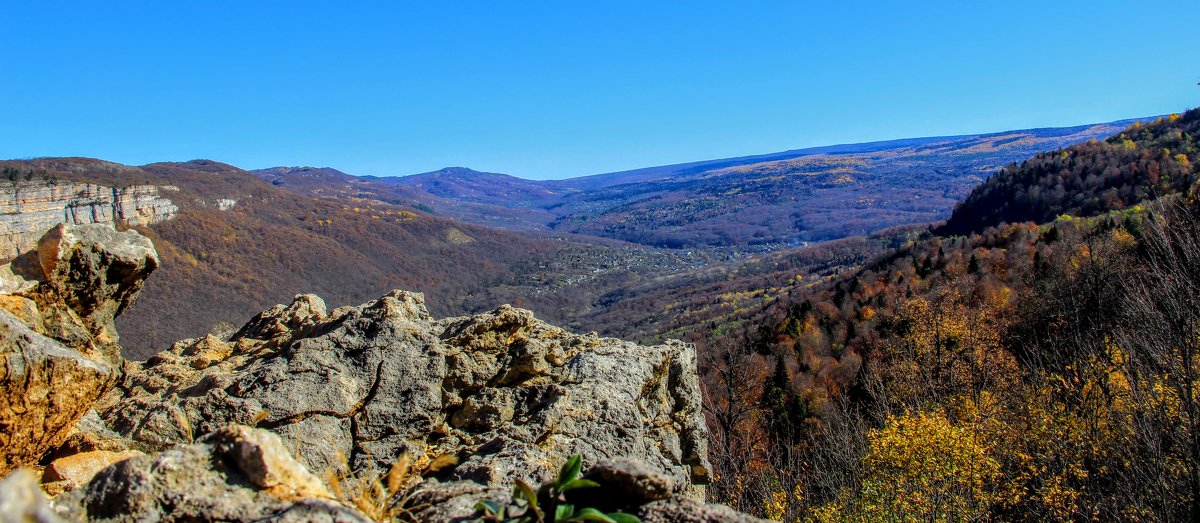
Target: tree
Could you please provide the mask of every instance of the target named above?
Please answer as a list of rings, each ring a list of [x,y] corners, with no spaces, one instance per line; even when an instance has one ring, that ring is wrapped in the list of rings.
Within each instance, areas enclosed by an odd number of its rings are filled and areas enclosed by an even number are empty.
[[[801,396],[794,391],[784,357],[780,355],[776,359],[773,373],[765,383],[760,401],[760,407],[763,413],[765,429],[775,451],[786,459],[791,447],[801,436],[800,428],[808,414],[807,405]]]
[[[908,413],[889,418],[883,427],[868,432],[868,449],[863,459],[863,479],[857,496],[853,499],[833,503],[817,510],[818,519],[824,521],[910,521],[915,522],[938,521],[977,521],[983,519],[995,499],[994,484],[1000,477],[999,463],[991,456],[990,451],[971,430],[951,423],[941,412]]]
[[[1145,255],[1144,272],[1131,281],[1125,309],[1125,326],[1117,334],[1117,341],[1127,354],[1127,372],[1135,406],[1134,426],[1138,432],[1139,454],[1150,461],[1135,463],[1130,483],[1144,485],[1151,499],[1158,498],[1158,517],[1165,520],[1200,518],[1200,207],[1173,200],[1163,203],[1143,233],[1142,242]]]
[[[700,368],[705,401],[703,407],[711,431],[710,458],[716,479],[712,487],[714,497],[735,502],[750,502],[751,506],[739,506],[734,508],[751,508],[752,504],[739,489],[739,478],[748,477],[761,448],[762,439],[757,429],[758,406],[754,401],[753,385],[759,381],[758,364],[749,346],[725,341],[710,346],[703,357]]]

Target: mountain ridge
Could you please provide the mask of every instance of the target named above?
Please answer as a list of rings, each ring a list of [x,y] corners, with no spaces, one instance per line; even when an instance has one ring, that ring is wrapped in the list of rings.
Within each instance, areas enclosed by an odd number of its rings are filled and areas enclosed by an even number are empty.
[[[914,138],[818,147],[732,158],[716,159],[557,180],[529,180],[515,176],[455,167],[410,176],[341,178],[323,185],[316,180],[277,175],[274,169],[254,171],[279,186],[308,195],[370,198],[439,214],[471,223],[514,230],[578,234],[666,248],[740,247],[799,244],[866,234],[891,227],[932,222],[947,218],[957,200],[999,168],[1043,151],[1109,136],[1142,119],[1130,119],[1107,123],[953,136]]]

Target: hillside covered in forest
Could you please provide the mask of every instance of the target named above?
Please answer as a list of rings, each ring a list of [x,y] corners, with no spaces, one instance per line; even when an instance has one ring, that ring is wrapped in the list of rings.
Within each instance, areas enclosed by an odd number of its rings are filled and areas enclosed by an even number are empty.
[[[778,520],[873,521],[910,518],[941,521],[1188,520],[1200,512],[1200,404],[1193,392],[1200,383],[1200,337],[1200,206],[1193,135],[1200,111],[1193,110],[1149,123],[1136,124],[1110,138],[1047,153],[1001,171],[971,193],[946,224],[853,272],[817,285],[794,285],[741,332],[697,334],[709,357],[704,365],[721,500]]]

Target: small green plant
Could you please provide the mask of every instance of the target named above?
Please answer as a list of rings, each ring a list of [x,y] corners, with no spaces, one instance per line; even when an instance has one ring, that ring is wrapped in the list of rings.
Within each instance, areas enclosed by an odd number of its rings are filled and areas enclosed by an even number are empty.
[[[564,494],[574,489],[599,487],[601,485],[591,480],[579,478],[582,466],[580,455],[573,455],[564,463],[557,478],[540,486],[536,491],[527,483],[518,479],[514,488],[511,500],[507,503],[489,500],[480,501],[474,507],[483,514],[476,522],[501,523],[562,523],[585,522],[620,523],[641,523],[636,516],[622,512],[606,513],[594,508],[578,508],[566,502]]]

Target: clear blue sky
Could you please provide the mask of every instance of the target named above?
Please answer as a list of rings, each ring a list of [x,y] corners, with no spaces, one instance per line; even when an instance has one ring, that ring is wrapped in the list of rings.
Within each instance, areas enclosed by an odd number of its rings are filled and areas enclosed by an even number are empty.
[[[1179,111],[1200,101],[1196,37],[1200,1],[857,1],[725,2],[679,1],[423,2],[419,3],[206,1],[68,2],[2,0],[0,7],[0,157],[91,156],[132,164],[208,157],[248,168],[286,165],[332,166],[354,174],[403,175],[458,165],[533,178],[555,178],[836,143],[1089,123]]]

